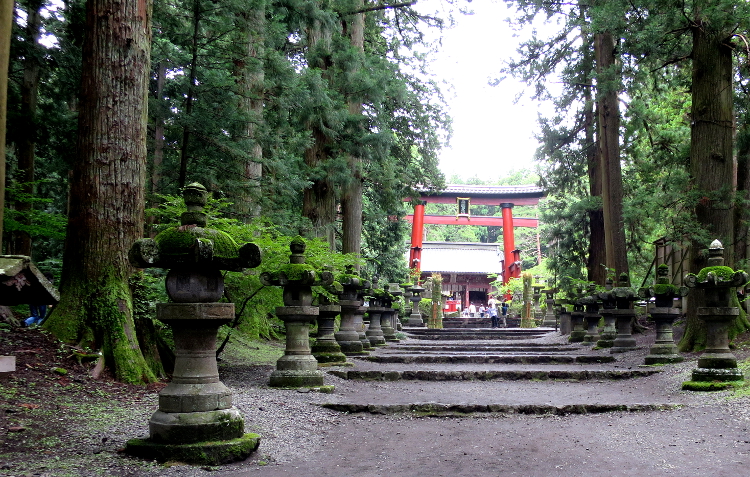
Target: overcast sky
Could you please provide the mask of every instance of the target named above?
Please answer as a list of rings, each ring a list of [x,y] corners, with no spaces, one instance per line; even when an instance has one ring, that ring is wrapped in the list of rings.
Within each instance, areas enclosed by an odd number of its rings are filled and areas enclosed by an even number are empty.
[[[442,49],[435,59],[432,70],[437,76],[453,84],[453,92],[448,92],[449,112],[453,119],[453,136],[450,147],[440,153],[440,167],[448,180],[454,173],[466,179],[474,176],[493,180],[503,176],[508,169],[533,168],[533,156],[538,143],[533,137],[537,128],[537,118],[540,105],[526,98],[514,105],[514,98],[526,87],[510,77],[494,87],[488,84],[488,79],[497,76],[505,61],[514,56],[519,39],[514,37],[505,20],[508,16],[512,16],[502,1],[478,0],[468,4],[475,13],[471,15],[456,14],[457,27],[445,31]],[[433,12],[439,0],[420,0],[415,7],[425,12]]]

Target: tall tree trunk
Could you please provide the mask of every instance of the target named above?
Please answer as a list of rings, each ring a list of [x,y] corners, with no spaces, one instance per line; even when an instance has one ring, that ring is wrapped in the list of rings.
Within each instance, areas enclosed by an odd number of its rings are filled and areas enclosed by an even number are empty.
[[[616,70],[614,37],[610,32],[595,33],[594,43],[595,47],[596,67],[598,76],[597,109],[599,122],[598,153],[601,161],[603,213],[606,248],[606,264],[608,269],[614,269],[616,274],[629,273],[622,208],[623,190],[619,151],[619,128],[620,124],[618,98],[619,74]]]
[[[348,158],[351,177],[342,194],[341,201],[342,223],[342,252],[359,255],[361,251],[362,219],[363,206],[362,202],[363,184],[362,159],[356,154],[350,154]],[[364,55],[364,14],[356,14],[351,17],[351,21],[348,26],[352,46],[360,55]],[[362,114],[362,102],[354,94],[350,93],[347,99],[349,115],[358,117],[353,120],[357,123],[356,129],[361,129],[359,120]],[[363,0],[357,0],[354,6],[357,11],[363,6]],[[357,63],[353,70],[354,72],[361,66]],[[355,136],[360,131],[354,131]]]
[[[198,57],[198,44],[200,28],[201,12],[199,0],[194,0],[192,48],[192,53],[188,82],[188,88],[185,100],[185,115],[190,121],[193,110]],[[180,189],[185,187],[187,179],[189,156],[189,147],[191,132],[189,125],[187,123],[183,128],[180,158],[180,165],[178,179],[178,185]]]
[[[155,374],[147,364],[138,342],[133,313],[133,302],[128,280],[133,271],[127,259],[127,252],[135,240],[142,237],[146,154],[147,99],[149,70],[151,3],[147,0],[132,2],[109,0],[88,0],[86,15],[87,31],[83,53],[81,102],[78,133],[78,157],[73,166],[70,208],[60,290],[62,299],[44,325],[62,340],[101,350],[106,363],[118,380],[134,383],[155,381]]]
[[[583,94],[584,105],[583,112],[583,122],[585,142],[584,146],[587,163],[587,170],[589,182],[589,193],[591,197],[602,197],[602,178],[598,148],[596,142],[595,102],[590,87],[585,87]],[[588,212],[589,224],[589,244],[587,266],[587,280],[603,286],[607,278],[606,261],[606,249],[603,210],[601,206]],[[590,48],[591,37],[586,28],[582,28],[584,65],[588,75],[593,76],[594,68],[594,58]],[[584,16],[584,8],[581,12],[582,20]],[[590,78],[588,84],[593,83]]]
[[[324,238],[328,243],[331,250],[335,249],[336,192],[333,182],[325,170],[325,166],[329,159],[331,140],[324,132],[321,125],[314,122],[310,125],[312,144],[304,151],[304,163],[315,176],[311,179],[312,185],[303,192],[302,214],[310,220],[313,228],[312,232],[315,236]],[[329,78],[327,71],[331,65],[331,33],[326,30],[318,19],[313,19],[307,30],[308,42],[307,46],[309,67],[319,69],[324,80]]]
[[[704,241],[696,238],[691,241],[690,262],[691,272],[696,272],[707,265],[707,257],[704,251],[713,239],[719,239],[724,247],[725,265],[734,267],[734,197],[737,187],[737,173],[736,160],[733,154],[734,123],[733,118],[732,49],[729,43],[732,30],[725,25],[717,24],[702,16],[702,9],[698,6],[693,28],[692,115],[690,154],[690,170],[693,188],[702,197],[696,205],[695,212],[697,221],[709,235]],[[686,330],[679,345],[681,351],[701,349],[705,346],[705,326],[697,317],[697,308],[703,305],[703,293],[694,289],[689,297]],[[743,316],[737,320],[731,328],[730,336],[749,328],[748,320]]]
[[[11,31],[12,31],[14,0],[0,0],[0,250],[2,247],[2,241],[3,223],[5,204],[5,187],[6,177],[5,172],[6,166],[5,156],[7,105],[7,94]]]
[[[155,97],[157,106],[155,111],[153,111],[154,129],[154,141],[150,183],[150,191],[147,201],[149,207],[157,207],[157,202],[154,194],[160,193],[160,184],[162,176],[163,161],[165,137],[165,109],[163,93],[166,78],[167,60],[161,60],[157,66],[156,71],[157,76]],[[149,215],[146,220],[146,229],[145,234],[153,238],[156,234],[153,228],[155,217]]]
[[[21,87],[21,100],[19,137],[17,143],[18,175],[17,180],[21,185],[20,190],[22,197],[14,204],[19,216],[18,222],[27,227],[32,226],[30,214],[33,206],[30,199],[34,196],[35,155],[37,128],[37,110],[38,88],[41,66],[37,50],[41,27],[41,16],[40,12],[42,5],[41,0],[28,0],[26,4],[27,14],[25,34],[25,40],[29,46],[29,52],[26,56],[23,63],[23,77]],[[30,256],[32,245],[31,236],[28,231],[18,230],[13,233],[11,253]]]
[[[265,0],[256,0],[248,11],[242,13],[241,42],[246,46],[242,57],[235,61],[238,71],[238,86],[240,101],[240,107],[247,116],[247,121],[239,139],[251,142],[248,161],[244,165],[244,174],[246,181],[246,188],[235,204],[241,219],[246,222],[250,219],[260,215],[259,200],[261,196],[262,162],[263,152],[258,133],[263,121],[265,86],[265,78],[263,62],[265,53],[266,5]]]

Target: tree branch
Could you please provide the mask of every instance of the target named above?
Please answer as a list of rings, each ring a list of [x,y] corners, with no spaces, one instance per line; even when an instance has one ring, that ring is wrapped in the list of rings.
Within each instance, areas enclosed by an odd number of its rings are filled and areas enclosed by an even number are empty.
[[[382,10],[399,8],[411,6],[417,3],[417,0],[413,0],[411,1],[394,4],[379,5],[368,7],[355,11],[344,13],[342,15],[352,15]]]

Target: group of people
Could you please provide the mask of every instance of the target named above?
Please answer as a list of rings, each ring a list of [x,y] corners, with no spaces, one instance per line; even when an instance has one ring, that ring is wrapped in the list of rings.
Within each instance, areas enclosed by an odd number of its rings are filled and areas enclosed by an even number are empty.
[[[488,300],[487,306],[485,307],[484,303],[480,303],[478,308],[474,302],[470,302],[469,306],[463,310],[462,316],[466,318],[473,317],[478,317],[483,318],[488,315],[491,319],[491,324],[492,328],[496,328],[500,327],[500,319],[502,316],[503,327],[507,326],[506,318],[509,306],[506,301],[502,301],[500,305],[500,312],[498,312],[497,302],[493,297]]]

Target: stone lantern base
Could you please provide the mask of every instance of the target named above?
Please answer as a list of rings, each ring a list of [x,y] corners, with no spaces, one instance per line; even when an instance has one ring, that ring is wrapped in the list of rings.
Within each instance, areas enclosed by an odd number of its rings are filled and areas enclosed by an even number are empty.
[[[586,335],[586,331],[584,327],[584,313],[575,311],[571,313],[571,322],[572,330],[569,337],[569,342],[583,342]]]
[[[346,357],[342,352],[341,348],[335,338],[334,329],[334,322],[335,318],[340,312],[340,306],[336,305],[319,305],[318,330],[318,335],[314,345],[310,346],[312,354],[320,365],[351,365],[346,362]]]
[[[167,461],[176,461],[194,464],[211,465],[226,464],[247,459],[258,447],[260,440],[260,435],[249,433],[235,439],[197,443],[175,444],[157,443],[147,439],[131,439],[126,443],[125,452],[133,456],[162,462]]]
[[[309,341],[309,323],[315,320],[318,314],[318,308],[311,306],[285,306],[276,308],[276,315],[285,322],[286,332],[286,345],[285,354],[276,362],[277,369],[271,374],[269,384],[273,387],[317,387],[324,385],[324,374],[318,370],[317,360],[312,356]]]
[[[234,305],[230,303],[158,303],[157,308],[157,317],[172,327],[175,345],[175,368],[171,383],[159,393],[159,408],[149,420],[149,438],[128,440],[125,450],[130,455],[160,460],[180,460],[191,463],[216,465],[245,459],[258,447],[260,435],[244,433],[244,421],[238,410],[232,406],[231,392],[219,379],[215,355],[216,335],[219,327],[234,318]]]
[[[650,354],[646,356],[644,361],[646,365],[665,364],[681,362],[685,359],[677,353],[678,349],[673,338],[673,323],[676,318],[680,316],[681,311],[679,309],[670,307],[656,307],[652,309],[650,314],[656,325],[656,338],[655,343],[650,349]]]
[[[739,381],[745,380],[743,374],[737,367],[737,360],[729,348],[728,329],[729,323],[739,315],[739,309],[735,307],[699,307],[697,316],[706,323],[707,331],[707,343],[705,351],[698,359],[698,367],[692,371],[692,381],[705,383]],[[685,383],[682,388],[686,388]]]

